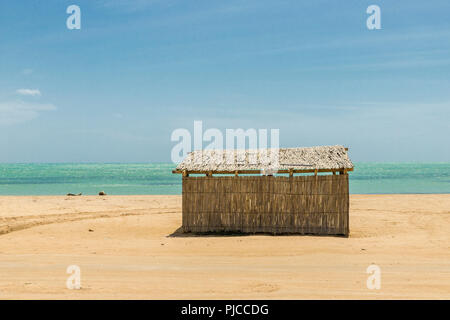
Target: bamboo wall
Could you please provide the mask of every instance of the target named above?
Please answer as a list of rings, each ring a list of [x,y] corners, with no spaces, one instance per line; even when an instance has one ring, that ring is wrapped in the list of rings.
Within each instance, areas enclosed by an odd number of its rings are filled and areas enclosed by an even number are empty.
[[[202,177],[183,177],[183,201],[182,205],[183,217],[182,227],[184,232],[238,232],[253,233],[260,232],[277,234],[289,233],[329,235],[349,235],[349,199],[348,174],[337,175],[298,176],[288,177],[262,176],[244,176],[232,177],[228,176]]]

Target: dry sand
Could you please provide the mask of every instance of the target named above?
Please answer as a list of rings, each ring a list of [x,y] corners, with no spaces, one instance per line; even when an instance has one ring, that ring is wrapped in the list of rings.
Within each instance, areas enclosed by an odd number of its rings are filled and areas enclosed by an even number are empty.
[[[351,195],[350,237],[281,236],[260,235],[242,236],[201,236],[183,235],[176,232],[181,223],[181,196],[109,196],[55,197],[0,197],[0,299],[260,299],[420,299],[450,299],[450,195]],[[77,264],[81,269],[81,290],[66,289],[66,267]],[[369,290],[366,285],[367,275],[366,270],[371,263],[381,267],[381,290]]]

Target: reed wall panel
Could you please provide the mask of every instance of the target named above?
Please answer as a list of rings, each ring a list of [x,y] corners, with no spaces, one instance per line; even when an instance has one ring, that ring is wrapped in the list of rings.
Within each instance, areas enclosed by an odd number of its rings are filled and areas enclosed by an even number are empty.
[[[247,176],[183,177],[182,223],[183,231],[188,232],[235,232],[256,233],[260,232],[278,234],[286,233],[332,235],[349,235],[349,197],[348,174],[338,175],[299,176],[289,177],[261,176]]]

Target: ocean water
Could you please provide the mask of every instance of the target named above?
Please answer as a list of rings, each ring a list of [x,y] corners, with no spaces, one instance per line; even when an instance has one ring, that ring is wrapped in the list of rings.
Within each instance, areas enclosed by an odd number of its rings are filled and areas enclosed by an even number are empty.
[[[171,173],[176,165],[168,163],[136,164],[101,164],[0,164],[0,195],[64,195],[68,193],[98,194],[99,191],[104,191],[108,194],[115,195],[128,195],[181,194],[181,175]],[[450,163],[356,163],[354,172],[350,172],[350,193],[355,194],[423,193],[450,193]]]

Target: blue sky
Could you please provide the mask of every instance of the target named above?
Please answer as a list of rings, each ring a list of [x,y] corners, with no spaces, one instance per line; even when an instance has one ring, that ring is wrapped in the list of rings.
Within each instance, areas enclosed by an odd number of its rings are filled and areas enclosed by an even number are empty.
[[[449,0],[423,1],[378,1],[350,0],[346,1],[188,0],[70,0],[1,1],[0,11],[0,162],[137,162],[170,161],[170,152],[175,143],[170,141],[171,132],[178,128],[193,129],[193,120],[202,120],[204,128],[280,129],[280,143],[282,147],[343,144],[349,148],[353,161],[450,161],[450,4]],[[66,9],[71,3],[81,7],[81,30],[68,30]],[[371,3],[381,7],[381,30],[368,30],[366,9]]]

